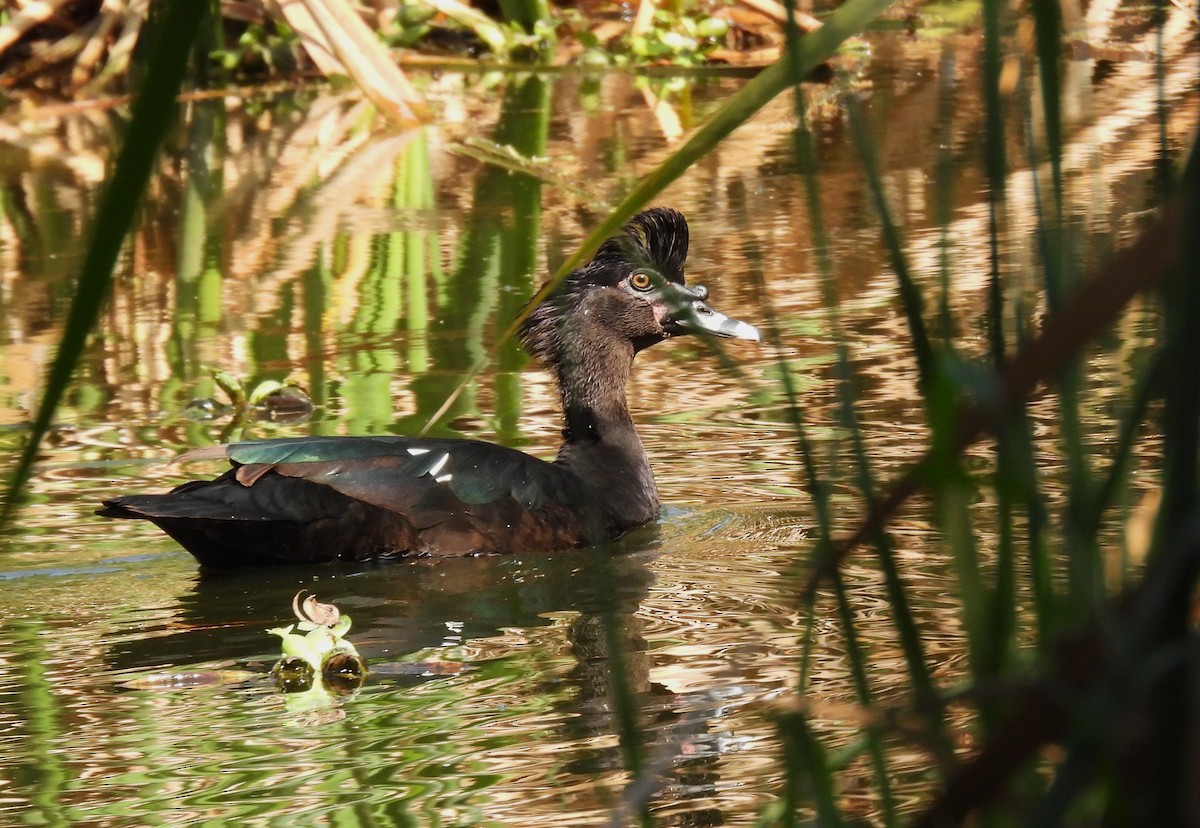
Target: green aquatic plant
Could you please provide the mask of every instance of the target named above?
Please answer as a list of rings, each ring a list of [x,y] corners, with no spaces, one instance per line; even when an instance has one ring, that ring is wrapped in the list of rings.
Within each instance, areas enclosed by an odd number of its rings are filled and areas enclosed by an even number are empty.
[[[839,391],[853,447],[846,477],[860,489],[868,515],[850,537],[834,538],[832,516],[824,514],[811,561],[817,576],[805,597],[809,623],[804,644],[810,650],[816,612],[831,605],[840,624],[859,702],[870,715],[871,731],[854,747],[874,765],[884,825],[899,822],[898,796],[886,792],[894,765],[879,749],[919,728],[917,743],[930,749],[932,776],[944,780],[945,790],[929,805],[924,824],[957,823],[973,812],[992,825],[1022,807],[1031,824],[1057,824],[1070,807],[1117,825],[1128,801],[1160,813],[1141,824],[1182,824],[1178,757],[1190,755],[1185,653],[1194,645],[1186,604],[1196,579],[1196,557],[1188,523],[1195,512],[1197,403],[1188,376],[1199,333],[1193,237],[1179,256],[1182,215],[1195,219],[1195,201],[1166,210],[1064,313],[1057,299],[1039,336],[1003,301],[1001,255],[994,255],[986,362],[967,365],[948,332],[964,325],[943,324],[931,331],[907,273],[904,228],[889,218],[886,188],[851,102],[847,107],[856,147],[897,279],[896,292],[910,331],[912,361],[922,367],[922,413],[933,439],[930,451],[902,477],[882,485],[855,415],[857,396],[851,341],[839,334]],[[1050,518],[1060,511],[1040,488],[1038,459],[1049,445],[1033,438],[1027,403],[1036,387],[1060,396],[1063,429],[1077,428],[1071,363],[1137,293],[1149,294],[1169,282],[1165,352],[1156,358],[1171,371],[1170,382],[1143,381],[1124,399],[1125,411],[1111,466],[1091,462],[1076,435],[1064,433],[1057,449],[1074,469],[1070,505],[1061,513],[1072,535],[1064,539]],[[970,689],[953,696],[939,684],[919,616],[908,597],[904,565],[886,531],[890,517],[921,488],[930,493],[957,577],[961,579],[962,621],[970,640]],[[1095,587],[1100,515],[1131,475],[1118,460],[1144,452],[1138,432],[1150,401],[1163,400],[1166,503],[1143,586],[1111,603]],[[799,70],[844,38],[852,10],[864,21],[877,3],[850,1],[831,17],[823,33],[790,45],[794,57],[763,72],[635,188],[587,244],[594,245],[764,105],[803,76]],[[779,730],[786,773],[780,806],[766,824],[794,824],[815,807],[825,825],[844,822],[839,794],[850,780],[835,742],[820,731],[818,714],[803,708],[779,717]],[[862,669],[869,664],[841,578],[840,562],[859,546],[873,549],[902,648],[912,696],[881,701]],[[991,248],[1002,251],[1004,191],[1010,170],[1004,148],[1018,144],[1002,120],[1013,92],[1001,84],[1006,7],[985,3],[985,112]],[[284,664],[319,682],[332,658],[349,630],[347,619],[279,627]],[[637,776],[654,773],[637,719],[638,710],[614,625],[610,682],[628,769]],[[1062,259],[1070,246],[1059,238],[1061,177],[1055,160],[1035,218],[1043,224],[1035,267],[1047,277],[1046,295],[1058,292]],[[945,713],[949,701],[979,712],[972,757],[963,755],[961,773],[943,759],[953,719]],[[1055,19],[1037,26],[1044,94],[1059,96]],[[999,539],[994,560],[980,555],[979,538],[991,528],[973,507],[974,487],[994,499]],[[488,161],[499,170],[527,176],[536,207],[537,169],[522,167],[543,154],[537,148]],[[995,477],[972,471],[964,451],[990,433],[994,438]],[[1044,148],[1052,160],[1062,155],[1061,114],[1052,104],[1040,108],[1051,123]],[[830,509],[830,482],[814,472],[809,486],[818,509]],[[1136,779],[1104,771],[1129,765],[1140,755],[1159,765]],[[812,238],[826,235],[819,222],[820,183],[812,173]],[[1028,595],[1033,631],[1019,633],[1014,618]],[[799,396],[790,388],[798,445],[804,444]],[[1128,725],[1149,722],[1148,734],[1130,747]],[[1065,560],[1072,580],[1059,584],[1049,576]],[[1198,193],[1195,161],[1183,192]],[[803,449],[806,465],[822,460],[811,447]],[[823,585],[826,605],[815,605],[815,585]]]
[[[98,319],[111,282],[114,267],[155,164],[162,140],[176,121],[176,98],[188,68],[193,43],[206,18],[207,6],[201,3],[167,3],[147,58],[145,79],[132,106],[129,128],[100,200],[88,247],[74,291],[74,296],[29,436],[11,475],[0,512],[0,527],[9,519],[31,474],[43,439],[48,434],[55,412],[71,383],[72,375]]]
[[[353,644],[344,638],[351,626],[350,616],[341,614],[336,605],[317,602],[315,594],[301,600],[306,591],[302,590],[295,596],[292,607],[298,623],[270,629],[266,632],[280,637],[282,655],[271,671],[279,687],[287,692],[305,692],[323,686],[343,694],[360,686],[367,671],[366,664]]]
[[[1035,264],[1048,310],[1037,330],[1029,325],[1029,309],[1014,300],[1004,216],[1009,175],[1001,68],[1004,4],[985,2],[985,161],[989,180],[987,356],[975,358],[945,295],[940,302],[939,336],[930,336],[919,287],[909,278],[911,252],[894,217],[859,105],[847,89],[844,100],[860,168],[875,205],[881,242],[890,257],[931,446],[900,478],[880,485],[854,412],[858,391],[852,360],[842,356],[839,373],[845,425],[851,431],[866,515],[853,533],[836,540],[824,531],[810,558],[814,573],[804,593],[806,613],[818,618],[817,586],[836,600],[848,659],[857,673],[869,655],[856,644],[858,622],[844,608],[842,561],[857,547],[875,547],[913,692],[902,710],[859,695],[874,735],[904,738],[904,729],[880,724],[913,713],[922,720],[918,740],[940,770],[943,788],[923,804],[916,826],[958,825],[971,818],[990,825],[1185,824],[1192,771],[1179,758],[1196,750],[1188,729],[1189,662],[1181,653],[1194,643],[1194,588],[1200,567],[1194,540],[1198,395],[1188,373],[1197,347],[1197,260],[1182,229],[1195,217],[1200,145],[1193,144],[1180,191],[1193,199],[1161,200],[1157,217],[1076,292],[1082,279],[1070,223],[1065,221],[1058,8],[1034,9],[1040,85],[1019,87],[1028,113],[1039,107],[1045,135],[1030,140],[1029,166],[1035,173]],[[907,593],[911,586],[888,530],[895,513],[919,492],[925,493],[955,575],[967,646],[971,689],[949,690],[931,669],[937,664]],[[1110,459],[1103,463],[1082,438],[1080,393],[1089,341],[1101,336],[1140,292],[1152,295],[1165,284],[1168,295],[1161,349],[1125,390]],[[804,809],[816,808],[823,824],[847,824],[846,807],[831,795],[846,783],[833,741],[819,734],[820,716],[803,709],[780,718],[779,731],[785,744],[787,805],[768,824],[797,825]],[[1112,531],[1131,519],[1116,493],[1131,486],[1136,453],[1154,454],[1146,423],[1156,394],[1164,400],[1162,490],[1181,497],[1175,515],[1161,509],[1155,532],[1146,529],[1146,568],[1129,567],[1130,553]],[[876,794],[885,825],[901,819],[889,790],[895,755],[879,754],[865,738],[856,749],[877,766]],[[968,701],[978,744],[966,758],[951,751],[949,701]],[[811,180],[813,238],[823,244],[816,157],[800,105],[801,169]],[[1062,459],[1065,503],[1056,503],[1039,479],[1052,452]],[[1043,434],[1032,427],[1035,390],[1057,404],[1055,425]],[[1122,589],[1105,593],[1102,553],[1121,560]],[[992,440],[992,467],[980,475],[968,449]],[[838,298],[832,289],[825,296],[831,319],[837,319]],[[1111,768],[1140,766],[1156,769],[1130,777]],[[954,109],[944,104],[942,129],[949,135]],[[812,623],[805,631],[804,652],[812,652]],[[829,481],[813,479],[816,500]],[[848,355],[852,346],[839,334],[839,352]],[[810,691],[806,663],[800,693]],[[805,441],[796,404],[798,442]],[[1030,641],[1018,618],[1037,633]],[[1168,364],[1180,373],[1166,381]]]
[[[649,62],[666,62],[678,65],[694,65],[706,62],[708,54],[723,45],[730,24],[724,19],[703,14],[699,7],[694,7],[685,12],[677,12],[666,9],[659,9],[654,13],[651,25],[644,31],[631,34],[622,44],[628,50],[626,60]]]
[[[627,32],[619,36],[602,39],[593,19],[574,9],[564,9],[556,12],[556,23],[567,39],[573,39],[583,50],[575,60],[582,66],[596,68],[649,64],[669,64],[679,66],[705,65],[714,51],[725,46],[730,25],[727,19],[709,13],[712,9],[700,4],[688,3],[669,7],[654,8],[652,12],[639,15]]]
[[[268,419],[287,421],[302,419],[312,413],[314,406],[311,396],[305,388],[294,382],[269,379],[261,381],[250,387],[238,377],[225,371],[213,368],[210,372],[214,382],[229,398],[229,406],[214,399],[204,398],[192,400],[187,407],[188,415],[199,420],[210,420],[224,415],[232,411],[235,422],[247,420]]]
[[[497,20],[461,0],[423,0],[399,6],[388,27],[382,33],[383,39],[391,45],[438,51],[461,51],[476,58],[485,46],[498,61],[534,62],[551,55],[556,44],[560,22],[543,0],[514,0],[500,4],[503,20]]]
[[[262,22],[250,23],[234,42],[213,50],[209,55],[224,71],[237,74],[258,73],[266,72],[271,75],[281,75],[293,73],[301,62],[301,40],[294,30],[283,21],[268,18]]]
[[[425,3],[405,2],[398,5],[389,27],[380,31],[384,42],[393,47],[414,47],[434,31],[434,21],[437,11]]]

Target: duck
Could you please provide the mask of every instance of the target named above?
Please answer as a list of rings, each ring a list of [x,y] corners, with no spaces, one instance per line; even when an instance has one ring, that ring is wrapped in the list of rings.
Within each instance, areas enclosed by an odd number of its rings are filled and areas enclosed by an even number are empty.
[[[517,334],[526,351],[554,375],[562,410],[562,441],[553,462],[480,440],[416,436],[309,436],[229,443],[187,451],[176,460],[227,460],[230,467],[216,479],[187,482],[165,493],[129,495],[106,500],[96,514],[110,518],[147,520],[178,542],[205,568],[220,569],[371,560],[411,556],[457,556],[561,550],[606,542],[657,518],[660,506],[656,480],[630,411],[626,389],[636,355],[653,345],[687,334],[761,342],[755,326],[722,314],[708,303],[708,289],[684,280],[690,238],[685,217],[673,208],[655,207],[637,214],[526,317]]]

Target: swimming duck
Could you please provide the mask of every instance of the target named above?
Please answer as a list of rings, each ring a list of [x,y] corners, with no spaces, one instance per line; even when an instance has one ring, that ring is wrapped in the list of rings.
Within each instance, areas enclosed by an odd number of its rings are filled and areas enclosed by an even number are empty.
[[[476,440],[398,436],[286,438],[221,445],[187,452],[180,459],[228,459],[232,467],[216,479],[188,482],[164,494],[131,495],[105,501],[99,516],[150,520],[183,546],[205,567],[222,568],[369,559],[408,555],[449,556],[572,548],[613,538],[656,517],[660,506],[655,481],[628,407],[625,390],[635,355],[651,345],[688,332],[759,341],[755,327],[721,314],[708,305],[705,287],[685,285],[684,270],[689,240],[686,219],[676,210],[656,208],[640,213],[528,316],[519,333],[526,350],[552,371],[560,392],[564,421],[562,446],[551,463],[513,449]]]

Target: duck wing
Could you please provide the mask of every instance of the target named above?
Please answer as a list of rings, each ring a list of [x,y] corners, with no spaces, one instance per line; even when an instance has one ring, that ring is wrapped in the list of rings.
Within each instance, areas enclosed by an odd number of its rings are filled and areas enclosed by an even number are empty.
[[[414,482],[419,490],[443,483],[463,504],[480,506],[508,497],[532,511],[556,504],[577,509],[586,501],[579,480],[567,470],[514,449],[480,441],[448,438],[377,437],[308,437],[234,443],[181,454],[177,461],[208,458],[215,452],[229,459],[247,486],[267,471],[317,482],[357,499],[396,511],[404,511]]]
[[[177,458],[186,461],[226,457],[233,467],[215,480],[190,482],[162,495],[135,495],[107,501],[100,515],[150,519],[206,564],[221,567],[266,563],[359,559],[410,554],[455,555],[561,548],[582,544],[606,531],[601,518],[587,518],[588,497],[577,477],[561,467],[508,448],[472,440],[384,437],[308,437],[237,443],[194,450]]]

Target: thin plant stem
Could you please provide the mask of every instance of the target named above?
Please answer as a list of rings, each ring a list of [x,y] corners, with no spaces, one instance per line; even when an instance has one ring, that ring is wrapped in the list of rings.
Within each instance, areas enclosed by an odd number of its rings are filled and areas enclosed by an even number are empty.
[[[6,524],[16,509],[20,493],[31,476],[40,446],[48,431],[107,296],[113,270],[155,164],[160,145],[177,118],[176,100],[189,65],[193,42],[200,32],[210,4],[202,2],[174,2],[167,4],[156,30],[142,86],[133,103],[130,121],[111,178],[101,198],[76,289],[43,395],[22,453],[11,476],[0,515],[0,528]]]

